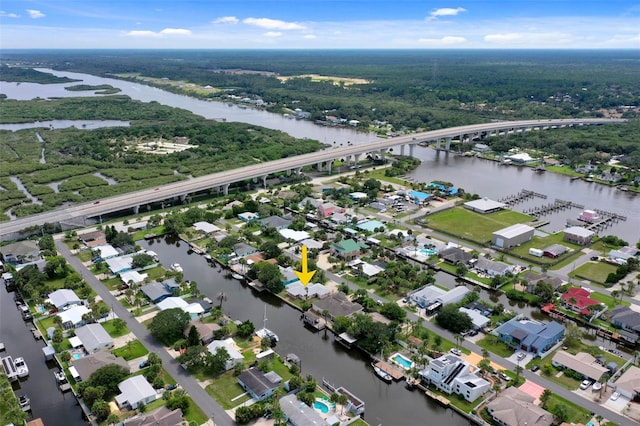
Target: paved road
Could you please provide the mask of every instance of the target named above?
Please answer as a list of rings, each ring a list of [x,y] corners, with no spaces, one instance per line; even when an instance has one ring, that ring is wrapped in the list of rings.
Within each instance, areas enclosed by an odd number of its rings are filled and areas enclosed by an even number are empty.
[[[297,169],[303,166],[316,164],[353,155],[382,150],[399,145],[414,145],[422,141],[430,141],[470,134],[499,131],[510,132],[516,129],[541,128],[545,129],[558,127],[619,123],[626,121],[622,119],[558,119],[554,120],[530,120],[495,122],[454,127],[424,132],[406,136],[374,140],[368,143],[349,146],[343,148],[327,149],[307,154],[251,165],[149,189],[103,199],[96,202],[82,204],[10,221],[3,224],[0,239],[18,239],[19,231],[29,227],[50,223],[62,222],[73,223],[77,226],[83,224],[84,218],[97,216],[175,197],[267,175],[277,172]]]
[[[145,346],[150,352],[154,352],[161,358],[163,367],[174,378],[193,400],[214,422],[215,426],[232,426],[236,424],[227,414],[224,410],[198,383],[195,378],[186,372],[178,363],[148,331],[145,327],[136,320],[133,316],[111,293],[82,263],[76,255],[75,257],[64,243],[57,240],[56,245],[58,251],[95,291],[105,302],[111,306],[115,314],[126,322],[129,329]]]

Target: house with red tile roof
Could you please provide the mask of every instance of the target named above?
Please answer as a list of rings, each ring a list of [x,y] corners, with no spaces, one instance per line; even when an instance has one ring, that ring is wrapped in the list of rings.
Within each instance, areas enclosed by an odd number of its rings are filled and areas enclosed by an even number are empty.
[[[569,288],[569,290],[561,296],[563,306],[566,308],[578,313],[581,315],[588,315],[595,311],[589,309],[590,306],[596,306],[600,309],[596,309],[595,312],[601,310],[600,306],[601,302],[590,297],[591,293],[587,290],[579,287]]]

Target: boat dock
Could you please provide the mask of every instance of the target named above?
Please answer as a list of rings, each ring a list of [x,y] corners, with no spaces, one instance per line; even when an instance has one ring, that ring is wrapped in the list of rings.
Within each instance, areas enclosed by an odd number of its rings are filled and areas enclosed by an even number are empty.
[[[426,390],[425,393],[427,396],[433,399],[438,402],[445,407],[449,407],[450,403],[449,399],[445,398],[445,397],[432,392],[430,390]]]
[[[375,362],[374,366],[379,368],[383,370],[387,373],[392,377],[394,381],[398,381],[404,378],[405,374],[401,371],[391,364],[384,361],[379,361]]]
[[[532,198],[536,197],[538,198],[547,199],[547,195],[542,194],[534,191],[523,189],[519,193],[512,195],[508,196],[498,200],[500,202],[507,204],[508,206],[512,206],[520,203]]]
[[[539,217],[548,214],[568,209],[575,208],[583,209],[585,207],[571,201],[557,199],[552,203],[532,208],[523,212],[535,217]]]
[[[39,340],[39,339],[43,339],[43,335],[42,334],[37,327],[33,326],[30,330],[33,335],[34,339]]]
[[[596,213],[603,219],[595,223],[589,224],[586,229],[597,232],[606,228],[610,226],[619,221],[626,221],[627,217],[615,213],[602,210],[596,209]]]

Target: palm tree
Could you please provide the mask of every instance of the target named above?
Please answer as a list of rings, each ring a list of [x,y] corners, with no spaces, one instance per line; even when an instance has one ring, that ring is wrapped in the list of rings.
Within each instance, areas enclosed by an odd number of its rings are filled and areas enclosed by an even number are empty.
[[[222,291],[220,292],[219,292],[216,298],[219,302],[219,308],[221,311],[223,301],[227,300],[227,295]]]
[[[484,359],[489,359],[490,355],[489,351],[485,348],[483,348],[481,353],[482,353],[483,360]]]
[[[345,407],[349,400],[347,396],[346,395],[341,393],[338,397],[338,404],[342,405],[341,406],[341,414],[344,414],[344,411]]]

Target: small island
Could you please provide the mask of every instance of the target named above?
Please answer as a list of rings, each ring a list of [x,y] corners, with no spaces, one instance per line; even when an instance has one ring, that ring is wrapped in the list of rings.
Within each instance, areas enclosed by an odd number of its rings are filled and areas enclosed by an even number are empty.
[[[104,95],[113,94],[121,92],[121,89],[112,86],[107,84],[97,85],[78,84],[73,86],[65,87],[65,90],[72,91],[95,91],[95,94]]]

